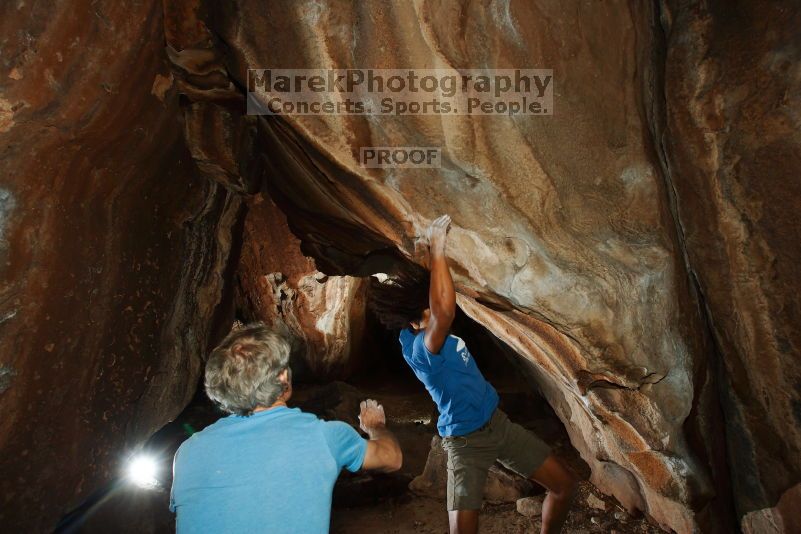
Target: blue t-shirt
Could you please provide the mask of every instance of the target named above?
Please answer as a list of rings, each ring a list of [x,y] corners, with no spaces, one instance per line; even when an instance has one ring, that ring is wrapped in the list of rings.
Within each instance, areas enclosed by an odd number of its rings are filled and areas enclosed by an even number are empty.
[[[312,534],[325,533],[329,531],[332,492],[335,481],[343,467],[354,472],[362,467],[368,443],[351,426],[342,422],[325,422],[296,408],[276,407],[247,417],[232,415],[221,419],[185,441],[177,451],[174,462],[174,477],[169,510],[176,512],[177,533],[263,533]]]
[[[494,388],[485,380],[463,340],[457,336],[449,335],[446,339],[438,354],[431,353],[424,344],[424,331],[420,331],[417,335],[409,328],[402,330],[399,337],[404,358],[429,392],[439,410],[438,429],[440,436],[458,436],[465,435],[481,427],[490,419],[498,404],[498,395]]]

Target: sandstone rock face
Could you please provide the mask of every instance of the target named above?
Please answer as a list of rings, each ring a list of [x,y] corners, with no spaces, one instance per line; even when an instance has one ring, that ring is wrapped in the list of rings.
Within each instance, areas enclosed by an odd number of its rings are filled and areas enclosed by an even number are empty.
[[[399,259],[421,261],[419,239],[430,220],[445,211],[455,219],[448,250],[464,310],[516,350],[529,374],[560,416],[600,489],[679,533],[735,529],[792,528],[801,477],[801,385],[798,285],[793,268],[801,260],[799,208],[801,43],[798,6],[762,1],[563,2],[316,1],[80,2],[17,3],[0,6],[0,245],[0,452],[1,523],[42,532],[110,474],[124,451],[176,413],[189,399],[216,322],[231,309],[224,288],[237,266],[228,260],[232,234],[242,235],[241,198],[258,191],[262,180],[317,267],[330,276],[388,272]],[[555,113],[551,117],[431,116],[303,116],[272,118],[246,116],[242,91],[248,68],[408,68],[540,67],[554,69]],[[359,289],[318,283],[310,264],[294,252],[286,267],[264,269],[262,257],[245,259],[240,295],[255,315],[265,302],[264,317],[288,318],[326,358],[305,358],[313,372],[338,374],[348,351],[321,332],[345,332],[344,326],[319,328],[308,320]],[[442,169],[365,169],[356,159],[362,146],[441,146]],[[304,307],[277,308],[284,290],[303,294]],[[284,230],[276,242],[295,247]],[[257,277],[282,272],[263,286]]]
[[[764,508],[750,512],[744,515],[741,522],[741,527],[744,534],[779,534],[801,532],[801,516],[798,509],[798,503],[801,498],[801,484],[798,484],[785,492],[775,507]]]
[[[723,378],[720,390],[726,422],[727,449],[738,517],[773,508],[782,499],[784,510],[801,510],[801,494],[797,490],[801,475],[801,310],[798,269],[801,260],[801,179],[801,9],[778,2],[702,2],[695,10],[671,1],[663,21],[668,41],[665,80],[666,114],[661,136],[675,193],[675,208],[691,270],[704,301],[716,348],[709,367],[717,367]]]
[[[555,114],[551,117],[420,116],[416,117],[302,116],[258,119],[258,136],[272,196],[289,216],[291,226],[326,273],[363,274],[380,271],[394,253],[419,261],[417,242],[428,222],[444,211],[455,219],[448,250],[464,310],[516,349],[564,422],[599,488],[678,532],[730,530],[732,477],[756,485],[756,503],[741,483],[733,487],[738,513],[775,502],[797,477],[797,433],[774,434],[781,422],[795,425],[797,334],[793,283],[783,270],[798,254],[796,225],[784,217],[799,197],[794,188],[783,199],[775,196],[798,167],[796,94],[797,38],[788,34],[798,13],[787,8],[782,16],[757,7],[727,15],[723,2],[579,4],[573,10],[556,1],[494,5],[428,2],[365,2],[350,5],[300,1],[289,7],[244,0],[232,8],[209,8],[212,33],[227,44],[225,68],[238,87],[245,87],[247,68],[359,68],[364,66],[438,68],[523,65],[555,69]],[[358,161],[359,148],[367,146],[442,146],[442,170],[364,169]],[[751,63],[766,72],[760,80],[735,67],[738,47],[727,48],[740,29],[751,37]],[[777,185],[754,184],[755,196],[744,195],[737,164],[750,161],[748,173],[769,172]],[[752,369],[763,341],[771,345],[770,369]],[[726,120],[740,120],[747,130],[729,135]],[[758,92],[763,82],[771,90],[750,101],[743,84]],[[791,466],[781,477],[768,480],[783,461]],[[786,174],[774,169],[780,154],[789,165]],[[758,136],[762,127],[772,128],[775,139]],[[767,31],[774,18],[783,18],[775,34]],[[762,295],[757,306],[748,295]],[[790,249],[779,261],[781,245]],[[718,94],[717,84],[731,89]]]
[[[214,335],[215,317],[224,314],[223,293],[232,229],[240,211],[240,198],[198,174],[184,140],[169,68],[164,55],[161,2],[76,2],[4,2],[0,8],[0,224],[0,525],[8,532],[51,532],[60,517],[120,470],[126,455],[185,406],[193,394],[205,351]]]
[[[295,380],[302,380],[308,378],[319,380],[345,378],[358,363],[365,334],[366,280],[347,276],[327,276],[317,270],[312,260],[301,253],[299,240],[289,231],[285,217],[270,200],[258,195],[248,202],[248,211],[245,222],[241,257],[237,277],[238,281],[237,294],[238,307],[248,320],[288,329],[296,341],[291,361]]]
[[[726,494],[715,496],[713,440],[724,431],[717,410],[714,378],[708,370],[704,330],[688,280],[661,166],[649,132],[647,109],[654,66],[656,14],[633,5],[582,4],[581,9],[565,10],[563,2],[513,3],[493,9],[478,4],[386,2],[347,6],[295,1],[290,9],[243,0],[233,9],[214,14],[214,33],[230,47],[226,69],[244,87],[248,68],[343,68],[369,66],[459,67],[525,65],[554,69],[557,113],[551,117],[510,118],[473,116],[367,117],[347,116],[260,118],[263,153],[268,153],[269,190],[324,271],[357,274],[375,273],[390,250],[417,259],[416,241],[433,218],[446,211],[455,219],[448,249],[464,309],[518,351],[569,430],[573,442],[593,469],[593,482],[631,508],[641,508],[664,525],[688,533],[709,515],[725,517]],[[360,146],[442,146],[444,166],[439,170],[364,169],[357,160]]]

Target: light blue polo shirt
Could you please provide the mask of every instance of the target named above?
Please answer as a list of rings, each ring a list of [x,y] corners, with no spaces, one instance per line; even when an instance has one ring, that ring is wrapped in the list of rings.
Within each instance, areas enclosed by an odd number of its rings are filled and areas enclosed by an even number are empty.
[[[221,419],[185,441],[177,451],[174,462],[174,477],[171,495],[170,510],[176,513],[176,533],[231,533],[310,534],[327,533],[329,529],[333,486],[342,468],[354,472],[362,467],[368,443],[349,425],[342,422],[325,422],[296,408],[278,407],[245,417],[232,415]]]
[[[424,384],[438,408],[439,417],[437,426],[440,436],[463,436],[478,429],[488,422],[498,405],[498,395],[494,388],[485,380],[463,340],[457,336],[449,335],[446,339],[438,354],[431,353],[424,344],[424,331],[420,331],[417,335],[409,328],[402,330],[399,337],[404,358],[420,381]]]

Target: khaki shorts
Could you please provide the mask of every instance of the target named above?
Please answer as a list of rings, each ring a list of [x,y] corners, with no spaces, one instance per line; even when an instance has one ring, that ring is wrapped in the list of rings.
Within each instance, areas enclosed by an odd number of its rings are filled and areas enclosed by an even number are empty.
[[[496,460],[509,469],[527,478],[539,468],[550,453],[550,448],[536,436],[521,426],[510,421],[504,412],[497,408],[487,425],[465,436],[451,436],[443,438],[442,445],[447,453],[447,510],[477,510],[481,508],[485,483],[489,469]]]

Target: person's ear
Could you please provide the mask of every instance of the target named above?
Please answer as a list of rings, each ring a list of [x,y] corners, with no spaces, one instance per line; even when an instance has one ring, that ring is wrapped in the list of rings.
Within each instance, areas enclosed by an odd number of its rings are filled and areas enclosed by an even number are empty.
[[[278,375],[279,380],[283,383],[288,383],[289,379],[289,370],[290,369],[286,368]]]

